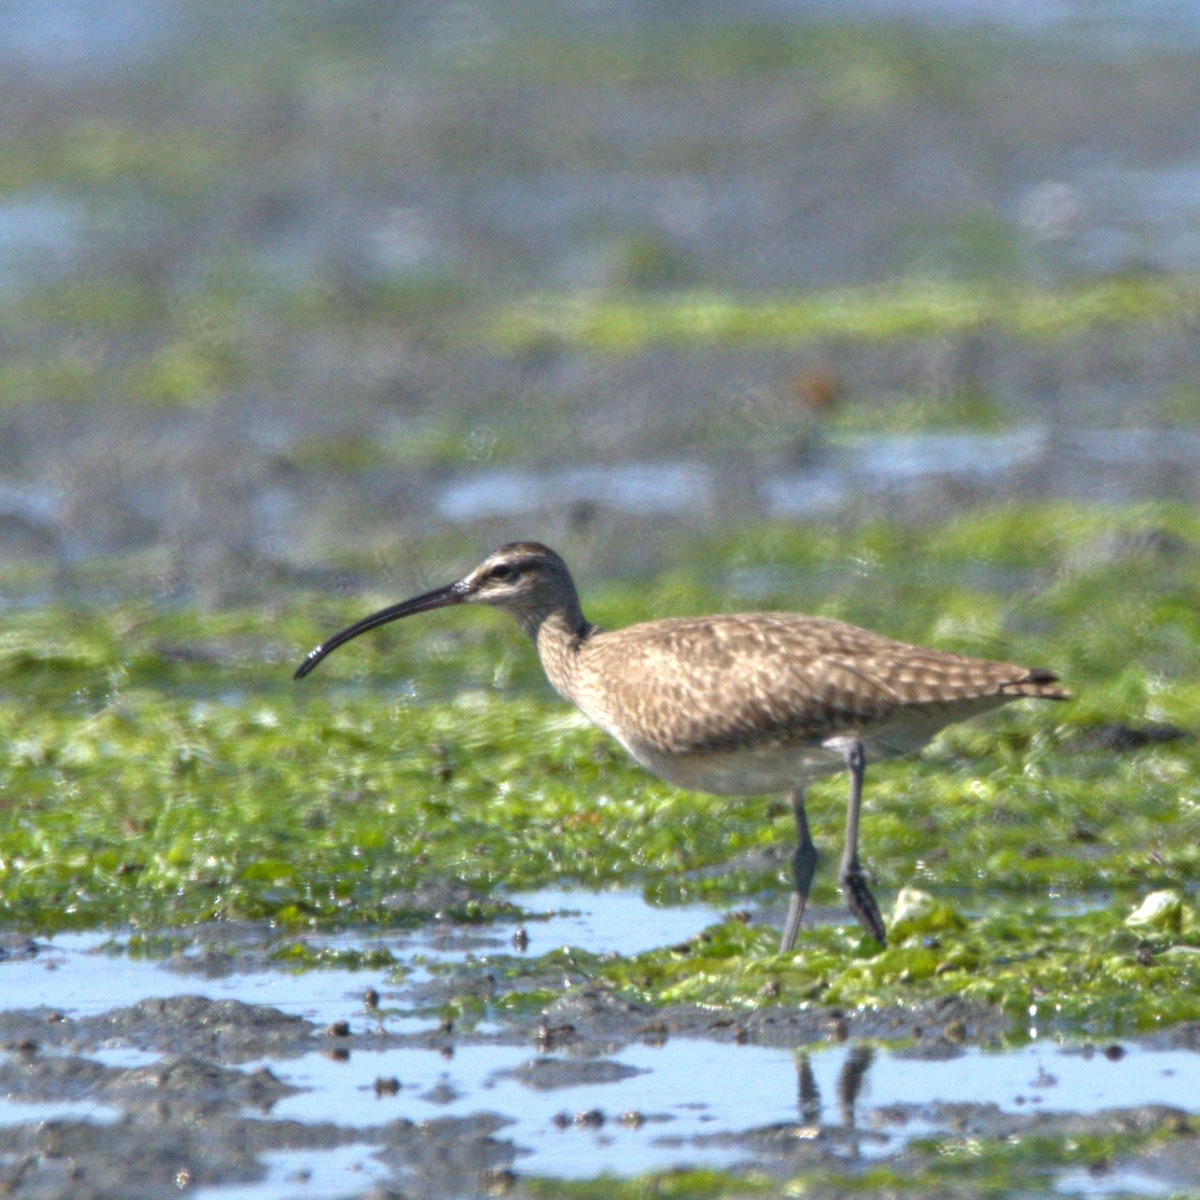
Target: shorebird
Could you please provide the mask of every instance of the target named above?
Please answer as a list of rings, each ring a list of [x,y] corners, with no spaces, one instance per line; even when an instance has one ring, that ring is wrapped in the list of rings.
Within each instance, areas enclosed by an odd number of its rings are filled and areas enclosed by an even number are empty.
[[[865,764],[916,751],[945,726],[1021,697],[1069,699],[1052,672],[908,645],[840,621],[786,611],[657,619],[608,632],[585,620],[574,582],[562,557],[538,542],[520,542],[503,545],[460,580],[385,608],[345,628],[313,649],[294,673],[301,679],[332,651],[366,631],[414,614],[465,603],[483,604],[510,613],[533,642],[551,685],[654,775],[682,788],[719,795],[788,794],[798,840],[791,862],[793,885],[779,953],[793,950],[818,859],[805,814],[805,786],[816,777],[842,769],[849,771],[850,789],[839,881],[849,908],[866,931],[883,945],[887,934],[858,855],[858,833]]]

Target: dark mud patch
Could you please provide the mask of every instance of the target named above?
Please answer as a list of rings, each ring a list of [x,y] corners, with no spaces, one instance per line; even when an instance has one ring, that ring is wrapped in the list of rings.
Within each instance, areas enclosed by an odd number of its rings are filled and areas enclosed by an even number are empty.
[[[998,1040],[1010,1024],[1000,1011],[950,996],[926,1003],[875,1010],[846,1010],[836,1006],[808,1005],[796,1008],[777,1005],[744,1012],[716,1012],[701,1006],[669,1006],[662,1008],[639,1005],[603,988],[575,988],[550,1004],[541,1014],[513,1023],[528,1030],[535,1040],[569,1041],[578,1048],[611,1048],[637,1041],[656,1043],[674,1036],[777,1047],[795,1047],[865,1038],[891,1042],[984,1043]]]
[[[1102,722],[1082,729],[1067,744],[1067,749],[1081,751],[1106,751],[1114,753],[1127,753],[1149,746],[1165,744],[1192,737],[1188,731],[1166,722],[1159,722],[1134,725],[1118,722]]]
[[[283,1056],[298,1052],[311,1038],[315,1029],[308,1020],[273,1009],[232,1000],[212,1001],[200,996],[182,996],[165,999],[153,998],[80,1023],[82,1035],[109,1045],[124,1043],[138,1048],[201,1054],[220,1062],[237,1062],[269,1056]]]
[[[0,1179],[6,1195],[89,1200],[119,1196],[134,1200],[163,1197],[189,1188],[268,1180],[262,1158],[281,1151],[321,1152],[360,1144],[389,1170],[403,1177],[407,1195],[477,1194],[488,1191],[487,1180],[514,1160],[513,1148],[491,1137],[504,1123],[500,1118],[445,1119],[422,1126],[403,1120],[366,1132],[333,1124],[212,1119],[202,1121],[156,1120],[140,1112],[110,1126],[81,1121],[52,1121],[0,1129],[0,1154],[10,1162]],[[290,1180],[295,1187],[306,1181],[302,1170]],[[280,1194],[273,1188],[264,1188],[264,1195]],[[352,1189],[338,1194],[363,1194]]]
[[[617,1082],[639,1073],[636,1068],[628,1067],[608,1059],[593,1059],[569,1060],[550,1057],[538,1057],[505,1074],[520,1081],[524,1086],[539,1090],[552,1090],[558,1088],[602,1084]]]
[[[0,1064],[0,1085],[9,1099],[41,1102],[87,1100],[118,1107],[128,1114],[152,1109],[161,1120],[169,1110],[181,1116],[211,1116],[218,1112],[235,1112],[249,1107],[266,1113],[280,1098],[296,1091],[264,1067],[246,1074],[199,1058],[170,1056],[150,1066],[127,1068],[108,1066],[91,1058],[68,1055],[49,1055],[25,1049]]]
[[[295,1057],[338,1040],[305,1019],[263,1006],[191,996],[150,999],[98,1016],[73,1021],[43,1010],[0,1014],[7,1053],[0,1060],[0,1090],[16,1108],[17,1122],[0,1125],[0,1187],[5,1195],[48,1197],[157,1197],[188,1188],[267,1180],[264,1160],[281,1152],[317,1153],[361,1145],[363,1158],[378,1153],[379,1173],[399,1172],[411,1194],[438,1194],[441,1187],[472,1195],[486,1173],[508,1169],[516,1148],[491,1137],[506,1121],[490,1114],[417,1123],[400,1117],[364,1128],[352,1123],[271,1119],[277,1102],[300,1091],[265,1065],[236,1068],[225,1063]],[[164,1057],[130,1067],[102,1060],[151,1057],[158,1051]]]
[[[313,1038],[315,1026],[305,1018],[234,1000],[211,1000],[203,996],[189,995],[164,998],[149,998],[99,1016],[71,1020],[50,1010],[0,1012],[0,1033],[5,1045],[25,1052],[41,1049],[82,1051],[118,1047],[177,1055],[196,1055],[215,1062],[231,1063],[303,1053]]]

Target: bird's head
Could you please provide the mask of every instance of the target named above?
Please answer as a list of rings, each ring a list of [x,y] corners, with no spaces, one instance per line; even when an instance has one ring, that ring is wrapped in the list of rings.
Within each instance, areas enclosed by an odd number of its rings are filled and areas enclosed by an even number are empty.
[[[502,545],[453,587],[460,589],[462,602],[485,604],[519,616],[574,597],[575,589],[566,565],[559,555],[544,545],[534,542],[519,542]]]
[[[362,633],[407,616],[463,603],[483,604],[511,613],[527,631],[534,632],[545,616],[556,609],[565,608],[571,617],[578,620],[578,599],[572,579],[562,558],[546,546],[535,542],[517,542],[501,546],[464,577],[452,583],[388,607],[366,617],[327,639],[309,653],[295,673],[297,680],[307,674],[332,651]]]

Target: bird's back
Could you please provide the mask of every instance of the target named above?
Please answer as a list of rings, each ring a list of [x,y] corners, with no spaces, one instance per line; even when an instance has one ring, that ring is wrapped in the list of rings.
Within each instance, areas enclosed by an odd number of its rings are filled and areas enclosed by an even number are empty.
[[[725,756],[783,758],[831,739],[854,737],[866,742],[869,757],[884,757],[917,749],[943,726],[1022,696],[1066,698],[1051,673],[912,646],[839,621],[784,612],[665,619],[592,635],[580,648],[569,695],[587,715],[660,775],[673,778],[663,763],[702,762]],[[741,791],[740,786],[706,790]]]

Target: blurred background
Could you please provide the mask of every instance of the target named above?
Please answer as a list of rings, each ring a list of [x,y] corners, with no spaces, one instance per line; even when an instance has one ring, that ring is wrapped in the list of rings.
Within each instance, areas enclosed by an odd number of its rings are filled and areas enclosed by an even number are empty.
[[[409,590],[463,571],[496,542],[521,537],[551,542],[589,579],[650,576],[694,555],[698,536],[721,538],[720,569],[736,565],[743,534],[768,559],[772,532],[801,526],[850,531],[879,518],[919,527],[997,505],[1194,503],[1200,490],[1200,4],[1123,0],[688,1],[217,3],[176,0],[0,1],[0,561],[9,598],[142,595],[212,605],[260,602],[286,588]]]

